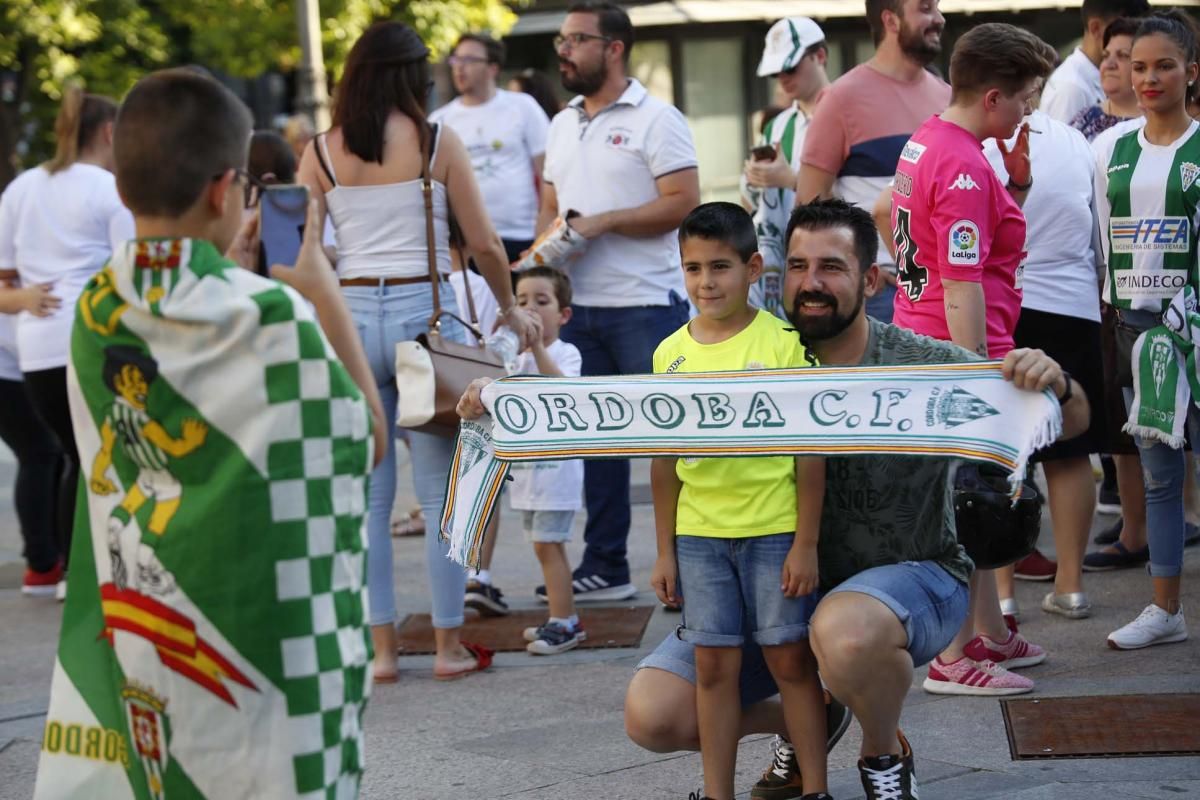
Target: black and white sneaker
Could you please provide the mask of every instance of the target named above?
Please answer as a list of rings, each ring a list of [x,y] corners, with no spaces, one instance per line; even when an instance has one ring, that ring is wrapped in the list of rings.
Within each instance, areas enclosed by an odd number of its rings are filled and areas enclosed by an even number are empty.
[[[537,655],[552,655],[562,653],[575,648],[586,639],[586,634],[582,627],[577,625],[572,629],[560,623],[549,621],[540,626],[526,628],[523,633],[525,639],[528,643],[526,649],[529,653]]]
[[[474,580],[467,581],[464,602],[465,606],[476,610],[485,617],[494,617],[505,616],[509,614],[509,606],[502,600],[503,594],[499,588],[489,584],[483,584]]]
[[[625,600],[634,597],[637,593],[636,587],[628,581],[619,584],[613,583],[599,574],[585,574],[576,570],[573,575],[573,592],[575,603],[582,603]],[[548,603],[545,587],[543,584],[535,589],[535,596],[539,602]]]
[[[783,736],[775,736],[773,743],[773,763],[751,790],[752,800],[790,800],[804,797],[799,769],[793,745]],[[852,720],[852,714],[848,708],[826,692],[827,752],[831,752],[847,731]]]
[[[903,751],[900,755],[888,754],[880,756],[859,758],[858,767],[867,800],[919,800],[918,788],[915,776],[913,755],[910,746],[903,734],[898,731],[898,737]]]

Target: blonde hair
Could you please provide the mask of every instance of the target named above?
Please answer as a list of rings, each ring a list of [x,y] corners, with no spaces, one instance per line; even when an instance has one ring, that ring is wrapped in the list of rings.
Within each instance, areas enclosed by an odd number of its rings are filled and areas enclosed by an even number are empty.
[[[102,125],[116,119],[118,107],[114,101],[104,96],[87,94],[79,86],[70,86],[64,91],[63,98],[55,123],[56,149],[55,155],[43,165],[48,172],[54,174],[74,164]]]

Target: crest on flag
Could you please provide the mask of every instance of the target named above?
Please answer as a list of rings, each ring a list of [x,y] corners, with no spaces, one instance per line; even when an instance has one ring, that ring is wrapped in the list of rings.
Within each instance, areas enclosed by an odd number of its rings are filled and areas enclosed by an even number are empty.
[[[163,775],[167,766],[169,750],[169,734],[165,718],[166,701],[147,687],[131,682],[121,691],[129,717],[129,724],[135,751],[144,769],[151,796],[156,800],[162,800],[165,796]]]
[[[1198,177],[1200,177],[1200,166],[1191,162],[1183,162],[1180,166],[1180,174],[1182,185],[1182,190],[1186,192],[1196,183]]]

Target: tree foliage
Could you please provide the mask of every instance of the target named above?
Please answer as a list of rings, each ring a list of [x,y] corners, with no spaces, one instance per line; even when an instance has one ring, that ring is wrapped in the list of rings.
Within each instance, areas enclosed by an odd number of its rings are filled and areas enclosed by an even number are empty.
[[[0,69],[6,96],[0,98],[0,171],[26,148],[34,164],[51,148],[53,117],[64,86],[75,80],[89,91],[120,98],[144,72],[166,66],[195,63],[232,76],[252,77],[270,70],[291,71],[301,59],[294,0],[0,0]],[[437,58],[444,56],[462,31],[485,30],[503,36],[517,20],[510,6],[523,4],[523,0],[320,0],[320,18],[327,73],[336,77],[353,42],[374,20],[392,18],[411,23]],[[0,186],[10,177],[0,174]]]

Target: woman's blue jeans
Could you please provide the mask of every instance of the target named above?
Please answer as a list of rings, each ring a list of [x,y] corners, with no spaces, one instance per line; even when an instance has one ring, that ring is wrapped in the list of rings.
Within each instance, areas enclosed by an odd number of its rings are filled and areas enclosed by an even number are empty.
[[[1165,444],[1134,437],[1140,454],[1145,487],[1146,517],[1150,559],[1149,567],[1152,577],[1175,577],[1181,575],[1185,540],[1184,487],[1188,460],[1184,449],[1174,449]],[[1200,447],[1200,411],[1193,403],[1189,403],[1186,427],[1193,449]],[[1133,389],[1125,389],[1126,408],[1132,404]]]
[[[385,424],[392,427],[396,418],[398,395],[395,379],[395,345],[427,331],[432,309],[432,293],[429,283],[391,286],[353,286],[341,288],[362,342],[382,400]],[[407,433],[415,493],[424,515],[427,571],[432,598],[432,623],[435,628],[455,628],[462,625],[466,574],[464,568],[447,558],[448,545],[439,539],[438,524],[444,503],[448,472],[455,442],[449,438],[411,431]],[[396,614],[390,520],[396,492],[395,430],[388,437],[387,453],[371,475],[369,494],[368,537],[368,573],[369,623],[374,626],[394,623]],[[442,336],[455,341],[465,341],[460,324],[443,318]],[[440,294],[443,309],[458,314],[451,285],[442,282]]]

